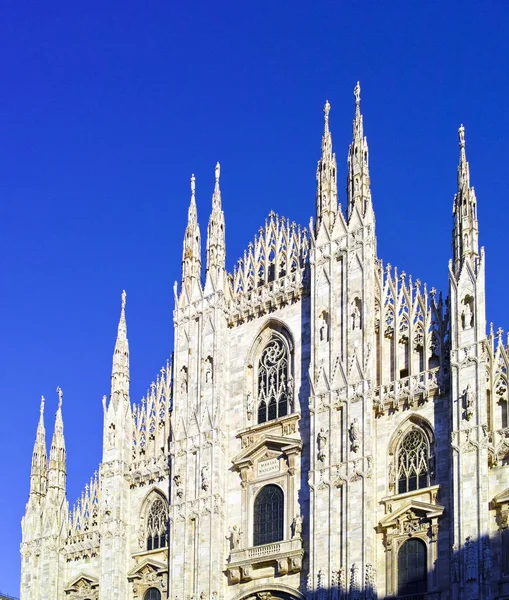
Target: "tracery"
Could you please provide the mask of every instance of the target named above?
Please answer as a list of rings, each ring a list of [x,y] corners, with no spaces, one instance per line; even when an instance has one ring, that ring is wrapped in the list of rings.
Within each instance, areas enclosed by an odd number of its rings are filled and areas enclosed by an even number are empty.
[[[161,498],[156,498],[152,503],[147,518],[147,551],[156,550],[167,546],[167,531],[168,509],[166,502]]]
[[[404,437],[399,447],[397,459],[397,469],[398,493],[404,493],[418,489],[424,488],[430,485],[430,453],[429,442],[426,436],[420,429],[412,428]]]
[[[290,388],[290,358],[288,348],[284,341],[281,337],[273,335],[262,352],[258,365],[258,422],[262,423],[279,418],[286,415],[290,412]]]

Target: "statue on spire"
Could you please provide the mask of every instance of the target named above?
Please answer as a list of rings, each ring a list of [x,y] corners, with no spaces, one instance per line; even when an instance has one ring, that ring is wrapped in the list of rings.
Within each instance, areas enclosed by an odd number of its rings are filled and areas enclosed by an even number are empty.
[[[63,394],[62,389],[58,386],[56,389],[56,391],[58,395],[59,400],[58,403],[58,410],[60,410],[62,406]]]
[[[354,95],[356,104],[356,108],[359,108],[360,111],[360,93],[361,89],[360,86],[360,82],[358,81],[354,89]]]

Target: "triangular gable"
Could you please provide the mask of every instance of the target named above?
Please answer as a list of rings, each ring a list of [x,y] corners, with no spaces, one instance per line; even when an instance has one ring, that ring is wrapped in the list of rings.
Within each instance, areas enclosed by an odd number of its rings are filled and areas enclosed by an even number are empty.
[[[493,506],[498,506],[506,504],[509,504],[509,488],[506,488],[506,489],[494,497],[492,501]]]
[[[84,573],[80,573],[79,575],[74,578],[68,583],[64,589],[65,592],[74,592],[78,591],[80,582],[82,581],[91,588],[99,585],[99,582],[97,578],[91,576]]]
[[[167,572],[167,565],[150,557],[148,557],[139,563],[129,571],[127,575],[128,579],[133,579],[141,577],[141,573],[147,566],[158,573]]]
[[[445,510],[443,506],[420,501],[419,500],[409,499],[393,512],[388,514],[384,518],[380,520],[380,526],[385,529],[397,526],[399,520],[403,515],[409,511],[411,511],[423,516],[428,519],[436,518],[441,516]]]
[[[285,454],[292,451],[300,451],[302,447],[302,441],[297,439],[288,438],[279,436],[267,435],[262,435],[257,441],[244,450],[233,459],[232,462],[238,469],[244,466],[252,465],[267,449],[273,449]]]

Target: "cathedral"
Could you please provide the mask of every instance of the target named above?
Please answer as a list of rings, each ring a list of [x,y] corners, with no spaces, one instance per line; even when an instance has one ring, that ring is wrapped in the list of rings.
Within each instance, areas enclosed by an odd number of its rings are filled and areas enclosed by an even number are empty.
[[[369,154],[356,84],[352,142],[349,148],[345,213],[338,203],[337,168],[329,125],[330,104],[325,104],[321,155],[317,165],[315,215],[305,229],[272,212],[231,273],[226,270],[225,225],[217,164],[206,241],[206,262],[203,266],[193,175],[183,249],[181,282],[174,287],[174,351],[139,404],[131,402],[125,291],[123,295],[112,367],[110,396],[103,399],[104,416],[102,461],[72,508],[66,498],[66,457],[61,389],[48,459],[42,398],[31,467],[29,496],[22,524],[20,600],[364,600],[405,598],[414,600],[509,599],[509,502],[508,341],[501,330],[487,329],[485,310],[485,253],[479,242],[476,196],[470,181],[463,125],[459,129],[459,162],[453,208],[452,254],[448,264],[449,290],[443,295],[378,258],[374,208],[370,191]]]

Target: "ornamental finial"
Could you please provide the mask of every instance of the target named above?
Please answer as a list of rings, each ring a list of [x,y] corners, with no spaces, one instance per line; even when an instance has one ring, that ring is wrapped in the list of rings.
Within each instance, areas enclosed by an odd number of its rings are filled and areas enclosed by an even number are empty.
[[[63,394],[62,389],[59,387],[56,388],[56,389],[59,399],[58,405],[58,409],[61,409],[62,404]]]
[[[360,106],[360,82],[358,81],[354,89],[354,94],[357,108],[358,107]]]
[[[325,122],[328,123],[330,109],[331,107],[328,101],[329,100],[327,100],[324,106],[324,110],[323,108],[324,114]]]
[[[122,311],[125,310],[126,304],[126,291],[124,290],[122,291],[121,300],[121,307]]]
[[[192,173],[190,181],[191,189],[191,193],[194,198],[195,194],[195,175],[193,174]]]
[[[465,129],[463,125],[464,124],[461,124],[458,130],[459,138],[459,145],[461,149],[465,148]]]
[[[217,184],[219,183],[220,173],[220,163],[218,162],[216,163],[215,172],[215,179]]]
[[[41,395],[40,408],[40,415],[42,419],[44,413],[45,399],[43,395]]]

